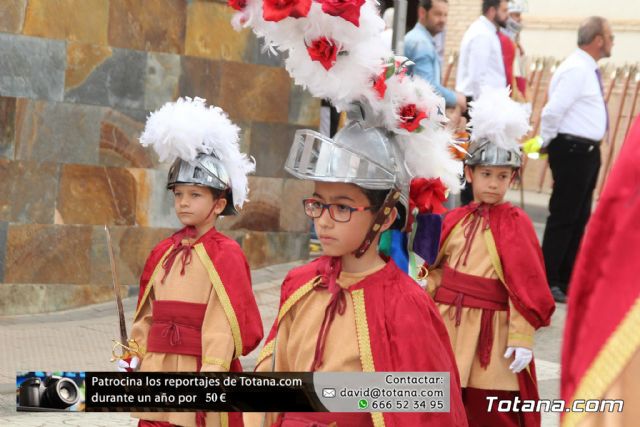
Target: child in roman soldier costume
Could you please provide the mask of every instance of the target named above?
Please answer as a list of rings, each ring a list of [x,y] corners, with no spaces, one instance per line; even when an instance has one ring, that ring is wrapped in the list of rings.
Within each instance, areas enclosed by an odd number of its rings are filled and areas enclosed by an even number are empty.
[[[467,425],[455,362],[445,327],[435,305],[420,286],[392,260],[378,252],[380,233],[393,227],[408,231],[415,201],[421,200],[415,211],[427,215],[438,197],[410,197],[411,181],[417,179],[424,180],[421,188],[458,190],[462,168],[449,151],[453,139],[445,129],[444,102],[426,82],[406,75],[406,58],[395,58],[381,37],[384,26],[373,1],[333,2],[249,0],[230,4],[239,11],[233,22],[251,27],[272,50],[286,52],[285,65],[297,84],[305,86],[315,97],[327,99],[347,116],[347,123],[331,138],[309,129],[297,130],[284,169],[297,178],[314,182],[314,190],[298,207],[312,220],[323,250],[323,256],[288,273],[282,285],[279,313],[258,359],[256,371],[335,371],[368,372],[434,371],[450,373],[450,411],[441,413],[245,413],[245,426],[311,427],[334,426],[344,427],[463,426]]]
[[[535,329],[548,325],[555,306],[547,284],[542,254],[533,225],[523,210],[503,200],[508,187],[521,165],[521,156],[518,141],[528,130],[528,112],[509,98],[508,89],[491,90],[486,89],[470,110],[472,132],[465,172],[468,181],[473,183],[474,202],[449,212],[444,220],[440,252],[428,276],[428,287],[444,319],[456,357],[469,424],[473,426],[533,426],[541,424],[539,413],[498,413],[495,404],[489,414],[487,397],[493,396],[506,400],[538,398],[532,348]]]
[[[252,289],[248,264],[240,247],[236,242],[217,231],[215,225],[219,215],[234,215],[246,200],[248,189],[246,175],[254,170],[254,163],[239,151],[239,130],[219,107],[206,106],[204,99],[183,98],[165,105],[149,117],[140,141],[144,146],[152,145],[161,160],[175,160],[169,171],[167,188],[174,193],[176,216],[185,227],[154,247],[148,258],[141,277],[139,299],[130,336],[138,343],[140,356],[119,362],[121,369],[138,369],[143,372],[174,372],[181,371],[222,372],[243,370],[238,358],[254,349],[263,337],[263,327]],[[144,412],[133,415],[140,419],[139,426],[242,426],[241,413]]]

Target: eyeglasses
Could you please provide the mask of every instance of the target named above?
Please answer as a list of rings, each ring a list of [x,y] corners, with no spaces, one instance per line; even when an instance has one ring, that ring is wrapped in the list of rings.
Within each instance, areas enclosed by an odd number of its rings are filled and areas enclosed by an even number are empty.
[[[321,217],[325,210],[327,209],[331,218],[337,222],[345,223],[350,221],[352,213],[356,211],[359,212],[372,209],[372,206],[364,207],[352,207],[342,204],[324,204],[316,199],[310,198],[302,200],[305,213],[308,217],[316,219]]]

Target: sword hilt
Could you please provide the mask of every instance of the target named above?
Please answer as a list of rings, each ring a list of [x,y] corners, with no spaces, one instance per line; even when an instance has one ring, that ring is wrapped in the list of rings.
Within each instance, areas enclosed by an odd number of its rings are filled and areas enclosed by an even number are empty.
[[[116,340],[112,340],[114,344],[112,348],[112,357],[110,361],[114,362],[118,360],[124,360],[130,358],[134,356],[140,357],[140,351],[139,344],[133,339],[129,339],[125,344],[121,342]],[[121,354],[116,353],[117,349],[121,349]]]

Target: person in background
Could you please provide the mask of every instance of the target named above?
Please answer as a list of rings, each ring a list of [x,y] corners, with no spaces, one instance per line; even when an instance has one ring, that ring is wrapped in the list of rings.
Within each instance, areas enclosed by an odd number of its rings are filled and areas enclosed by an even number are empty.
[[[534,427],[540,425],[540,413],[502,412],[487,403],[492,395],[501,400],[538,400],[538,393],[533,354],[534,330],[549,324],[555,305],[547,284],[542,255],[533,224],[524,211],[504,200],[509,184],[522,164],[518,140],[529,128],[529,118],[525,108],[511,99],[506,88],[485,90],[479,99],[471,104],[472,132],[465,172],[468,180],[473,183],[474,202],[451,211],[444,216],[440,252],[427,277],[427,290],[436,303],[449,333],[459,371],[464,403],[470,426],[515,426]]]
[[[517,101],[522,102],[526,101],[526,74],[523,69],[524,51],[520,43],[520,33],[522,29],[522,14],[528,10],[528,6],[526,0],[511,0],[508,4],[508,9],[509,15],[505,27],[501,28],[499,34],[503,55],[505,67],[505,72],[508,84],[511,88],[511,96]]]
[[[488,86],[492,88],[500,88],[508,86],[505,72],[500,41],[498,36],[499,28],[506,26],[508,15],[508,0],[482,0],[482,15],[474,21],[464,34],[461,42],[456,81],[456,90],[464,94],[468,101],[475,99],[479,96],[481,88]]]
[[[596,184],[601,163],[599,146],[608,128],[608,115],[600,71],[596,61],[610,56],[614,40],[611,27],[605,18],[594,16],[585,20],[580,26],[578,32],[578,49],[565,59],[553,75],[549,88],[548,101],[542,111],[540,136],[542,140],[542,151],[548,153],[553,185],[549,206],[550,215],[547,220],[542,245],[548,278],[554,298],[559,302],[565,302],[568,286],[579,245],[592,209],[592,197]]]
[[[138,302],[130,335],[139,346],[138,354],[129,359],[119,361],[120,371],[161,372],[242,372],[239,357],[248,354],[259,344],[263,336],[262,322],[251,284],[250,270],[243,251],[236,241],[220,233],[216,228],[218,217],[225,215],[236,215],[248,197],[248,174],[255,170],[255,163],[239,149],[239,129],[219,107],[207,106],[204,99],[179,98],[176,102],[169,102],[149,116],[140,140],[142,146],[152,146],[161,160],[174,159],[165,187],[173,193],[176,215],[184,227],[158,244],[149,255],[141,275]],[[242,414],[238,412],[222,413],[200,412],[138,412],[131,415],[139,420],[138,427],[170,427],[176,425],[188,427],[242,426]]]
[[[479,96],[481,88],[487,86],[491,88],[503,88],[508,86],[498,29],[506,25],[508,16],[508,0],[482,0],[482,15],[474,21],[464,34],[461,44],[456,79],[456,90],[464,94],[468,103]],[[473,191],[469,182],[460,193],[460,199],[463,206],[473,201]],[[465,119],[470,120],[469,116],[465,113]]]
[[[462,111],[466,111],[466,98],[462,93],[456,92],[443,86],[441,80],[442,63],[438,53],[434,37],[442,32],[446,26],[449,6],[447,0],[420,0],[418,8],[418,21],[412,30],[405,35],[405,56],[416,64],[413,70],[414,74],[429,82],[440,95],[445,99],[446,107],[451,108],[457,107]]]

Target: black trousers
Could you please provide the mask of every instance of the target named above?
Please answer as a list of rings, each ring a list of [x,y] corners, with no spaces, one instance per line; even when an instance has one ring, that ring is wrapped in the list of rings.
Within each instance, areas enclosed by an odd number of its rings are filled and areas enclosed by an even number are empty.
[[[550,214],[547,220],[544,234],[542,247],[547,275],[550,286],[557,286],[567,293],[567,291],[576,256],[585,227],[591,214],[592,198],[596,184],[601,163],[599,147],[597,143],[592,144],[580,142],[569,136],[560,135],[553,139],[548,147],[549,164],[554,182],[549,205]]]

